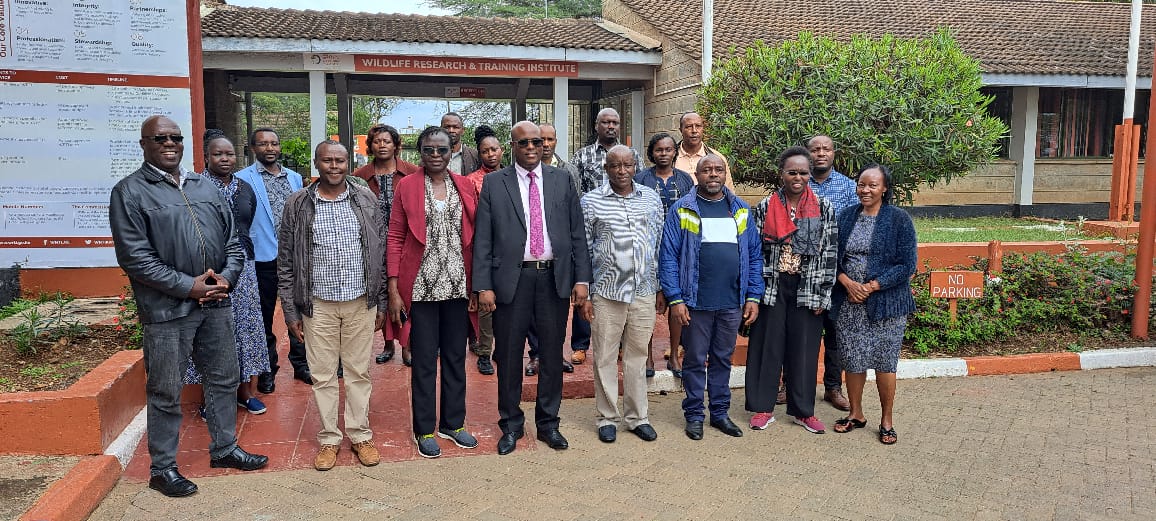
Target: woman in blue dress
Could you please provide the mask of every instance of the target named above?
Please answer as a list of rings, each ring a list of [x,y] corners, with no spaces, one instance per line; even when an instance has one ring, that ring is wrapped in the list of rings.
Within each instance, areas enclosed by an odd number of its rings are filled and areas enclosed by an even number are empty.
[[[256,195],[249,184],[233,175],[236,165],[236,153],[234,144],[221,130],[210,129],[205,132],[203,141],[206,170],[202,175],[216,186],[233,211],[235,232],[243,246],[246,256],[241,275],[236,285],[229,293],[233,315],[232,323],[227,326],[233,328],[241,378],[237,393],[238,406],[244,408],[253,414],[263,414],[267,408],[256,396],[255,388],[258,375],[270,370],[256,277],[253,245],[249,231],[256,209]],[[201,377],[191,360],[184,378],[186,384],[201,384]],[[204,416],[203,405],[200,413]]]

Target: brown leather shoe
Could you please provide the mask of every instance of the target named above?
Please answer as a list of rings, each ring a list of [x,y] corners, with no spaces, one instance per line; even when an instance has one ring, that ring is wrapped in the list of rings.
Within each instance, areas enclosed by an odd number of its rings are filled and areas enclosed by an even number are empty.
[[[780,386],[776,399],[776,405],[782,405],[787,403],[786,389],[782,386]]]
[[[574,365],[580,365],[584,363],[586,359],[586,351],[581,350],[579,351],[573,351],[572,354],[571,360]]]
[[[376,465],[380,463],[380,455],[372,440],[368,440],[361,442],[352,444],[352,449],[357,456],[361,464],[368,467]]]
[[[850,406],[849,402],[843,393],[841,388],[834,388],[832,389],[827,389],[824,394],[823,400],[830,403],[835,408],[842,411],[850,411]]]
[[[316,470],[325,471],[332,469],[335,465],[339,448],[337,445],[321,445],[321,446],[315,458],[314,466]]]

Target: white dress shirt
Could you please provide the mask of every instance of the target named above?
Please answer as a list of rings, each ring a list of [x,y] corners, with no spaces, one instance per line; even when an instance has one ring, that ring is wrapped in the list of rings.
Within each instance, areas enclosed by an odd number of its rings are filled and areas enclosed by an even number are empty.
[[[515,162],[515,170],[517,175],[521,200],[524,213],[526,228],[526,238],[523,261],[552,260],[554,256],[551,243],[546,224],[545,213],[546,202],[543,190],[543,169],[540,162],[533,171],[536,175],[535,183],[541,203],[541,212],[544,251],[540,257],[534,257],[530,252],[530,233],[529,172],[520,165]]]

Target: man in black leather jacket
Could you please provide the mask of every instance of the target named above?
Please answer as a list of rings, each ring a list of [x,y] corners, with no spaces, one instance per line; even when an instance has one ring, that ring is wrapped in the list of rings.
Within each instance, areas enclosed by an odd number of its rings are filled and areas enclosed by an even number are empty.
[[[237,446],[235,394],[240,380],[228,292],[240,275],[245,254],[235,233],[231,211],[215,186],[200,175],[186,171],[179,165],[183,155],[183,136],[178,125],[165,116],[151,116],[142,124],[140,141],[145,161],[142,167],[117,183],[111,193],[109,219],[118,263],[130,279],[143,328],[143,349],[146,371],[147,422],[151,477],[149,486],[172,498],[195,494],[197,487],[178,472],[175,459],[181,420],[180,397],[190,353],[204,380],[204,392],[210,443],[211,466],[254,470],[267,465],[267,457],[250,454]]]

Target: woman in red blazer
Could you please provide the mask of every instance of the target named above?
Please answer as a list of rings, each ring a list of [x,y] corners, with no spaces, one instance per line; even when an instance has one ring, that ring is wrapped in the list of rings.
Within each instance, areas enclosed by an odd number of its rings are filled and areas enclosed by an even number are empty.
[[[471,325],[475,304],[471,285],[472,252],[477,195],[471,179],[450,173],[447,167],[452,152],[449,135],[439,127],[428,127],[418,138],[423,168],[396,184],[387,240],[387,263],[390,319],[398,326],[409,320],[409,344],[412,352],[411,393],[414,440],[422,457],[433,458],[441,455],[435,435],[447,439],[464,448],[475,449],[478,440],[465,430],[465,366],[467,330]],[[436,387],[439,357],[441,373],[441,406],[438,412]]]

